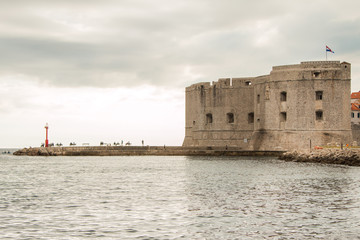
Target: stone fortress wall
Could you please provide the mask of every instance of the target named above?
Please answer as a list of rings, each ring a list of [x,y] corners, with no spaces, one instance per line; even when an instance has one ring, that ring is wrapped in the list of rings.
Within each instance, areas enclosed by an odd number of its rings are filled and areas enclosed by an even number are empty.
[[[311,62],[301,62],[300,64],[274,67],[269,75],[246,78],[224,78],[212,83],[206,82],[194,84],[186,88],[186,120],[184,146],[235,147],[246,150],[282,150],[307,149],[316,145],[326,145],[330,143],[352,143],[350,117],[350,98],[351,66],[348,62],[330,61],[313,61]]]

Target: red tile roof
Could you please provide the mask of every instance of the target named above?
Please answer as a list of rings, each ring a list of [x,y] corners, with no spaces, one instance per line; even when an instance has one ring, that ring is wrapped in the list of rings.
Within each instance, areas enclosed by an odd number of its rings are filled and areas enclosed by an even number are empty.
[[[352,93],[351,94],[351,99],[360,99],[360,92],[354,92]]]
[[[360,111],[360,108],[358,104],[352,103],[351,104],[351,110],[354,111]]]

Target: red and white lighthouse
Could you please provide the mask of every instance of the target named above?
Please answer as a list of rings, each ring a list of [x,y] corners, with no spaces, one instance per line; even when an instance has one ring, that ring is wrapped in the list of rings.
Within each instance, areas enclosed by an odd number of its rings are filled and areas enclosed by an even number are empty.
[[[47,122],[45,126],[46,132],[46,138],[45,143],[45,147],[48,147],[48,142],[49,144],[48,137],[48,129],[49,127]]]

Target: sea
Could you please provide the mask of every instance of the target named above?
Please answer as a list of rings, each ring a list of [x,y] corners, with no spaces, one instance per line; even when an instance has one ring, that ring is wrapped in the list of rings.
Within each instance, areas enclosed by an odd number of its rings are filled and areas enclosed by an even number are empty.
[[[0,239],[155,239],[360,239],[360,167],[306,163],[284,162],[271,157],[210,157],[156,156],[66,157],[42,157],[14,156],[10,154],[0,154]]]

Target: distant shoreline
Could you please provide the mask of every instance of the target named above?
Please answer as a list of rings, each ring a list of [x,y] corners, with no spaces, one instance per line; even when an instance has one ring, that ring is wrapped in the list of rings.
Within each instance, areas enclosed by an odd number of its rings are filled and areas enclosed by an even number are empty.
[[[21,149],[22,148],[0,148],[0,154],[12,154],[17,151]]]

